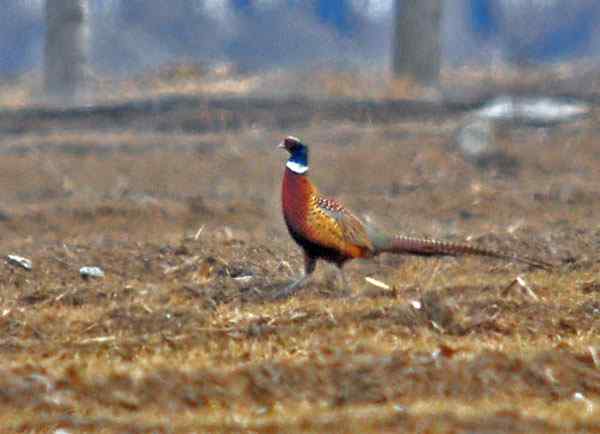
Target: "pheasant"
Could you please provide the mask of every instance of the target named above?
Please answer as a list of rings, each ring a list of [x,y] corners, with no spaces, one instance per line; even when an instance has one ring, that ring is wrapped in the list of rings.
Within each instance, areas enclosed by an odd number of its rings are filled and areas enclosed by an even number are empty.
[[[295,137],[289,136],[277,146],[288,151],[290,156],[287,162],[282,184],[282,207],[284,219],[291,236],[304,252],[304,276],[277,293],[277,297],[289,296],[304,285],[315,269],[317,260],[322,259],[337,265],[344,283],[343,265],[348,261],[357,258],[372,258],[382,253],[407,254],[423,256],[443,256],[476,255],[518,261],[540,268],[551,268],[551,265],[539,260],[523,257],[513,254],[482,248],[467,244],[454,243],[432,239],[410,237],[399,235],[388,235],[361,220],[336,200],[323,197],[308,178],[308,147]]]

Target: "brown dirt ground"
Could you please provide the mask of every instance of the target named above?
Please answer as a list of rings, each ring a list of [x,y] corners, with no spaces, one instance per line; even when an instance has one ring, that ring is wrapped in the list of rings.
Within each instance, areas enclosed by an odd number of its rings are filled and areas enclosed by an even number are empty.
[[[197,132],[152,129],[156,116],[148,115],[148,128],[63,129],[60,117],[47,129],[3,134],[0,139],[0,255],[19,254],[33,260],[32,272],[0,262],[0,424],[3,432],[53,432],[61,427],[69,432],[462,432],[495,433],[600,432],[600,253],[599,115],[596,109],[589,118],[555,128],[500,125],[496,136],[502,150],[519,164],[509,167],[476,168],[449,147],[463,114],[426,119],[402,119],[385,123],[318,120],[286,130],[252,123],[233,130]],[[547,259],[558,265],[554,271],[535,270],[523,265],[478,258],[423,258],[383,256],[372,261],[356,261],[347,267],[351,288],[339,289],[331,266],[320,264],[312,282],[294,298],[277,302],[269,296],[298,275],[302,255],[287,235],[279,210],[279,188],[285,155],[273,147],[287,134],[296,134],[312,145],[312,177],[322,190],[390,231],[462,240]],[[81,280],[77,270],[84,265],[102,266],[105,279]],[[386,282],[388,290],[370,285],[365,276]],[[512,283],[520,275],[532,292]]]

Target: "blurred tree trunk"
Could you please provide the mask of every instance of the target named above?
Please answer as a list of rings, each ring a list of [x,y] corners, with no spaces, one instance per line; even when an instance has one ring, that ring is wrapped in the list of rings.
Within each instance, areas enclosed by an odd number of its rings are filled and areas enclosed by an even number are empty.
[[[393,71],[396,77],[403,76],[408,76],[424,84],[436,83],[439,77],[441,50],[440,33],[442,9],[441,0],[395,0],[393,47]]]
[[[87,0],[46,0],[46,23],[47,27],[45,45],[45,86],[47,95],[53,103],[70,104],[74,103],[83,86],[87,56],[87,13],[88,9]]]

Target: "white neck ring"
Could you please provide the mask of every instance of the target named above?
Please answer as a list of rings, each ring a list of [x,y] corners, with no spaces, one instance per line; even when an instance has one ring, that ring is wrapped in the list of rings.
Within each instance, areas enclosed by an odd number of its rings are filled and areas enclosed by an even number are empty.
[[[303,174],[307,172],[308,170],[308,166],[307,166],[293,161],[289,161],[286,163],[286,167],[290,169],[293,172],[299,174]]]

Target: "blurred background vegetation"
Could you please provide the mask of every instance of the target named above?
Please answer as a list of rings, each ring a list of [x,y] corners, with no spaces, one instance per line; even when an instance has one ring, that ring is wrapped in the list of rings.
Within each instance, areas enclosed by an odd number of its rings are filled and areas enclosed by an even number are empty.
[[[335,71],[366,72],[384,80],[393,73],[411,76],[426,84],[436,83],[440,73],[468,67],[494,75],[513,67],[548,69],[578,64],[567,71],[571,76],[594,71],[600,52],[600,29],[594,25],[600,18],[600,3],[593,0],[573,0],[567,3],[557,0],[456,0],[452,2],[401,0],[174,0],[167,2],[150,0],[10,0],[0,15],[0,76],[6,80],[35,76],[38,84],[45,69],[46,79],[67,81],[54,91],[71,93],[78,79],[93,83],[101,79],[122,79],[170,65],[194,65],[193,72],[221,71],[259,75],[293,72]],[[279,83],[274,87],[279,91],[289,83]],[[39,95],[35,87],[29,93]]]

